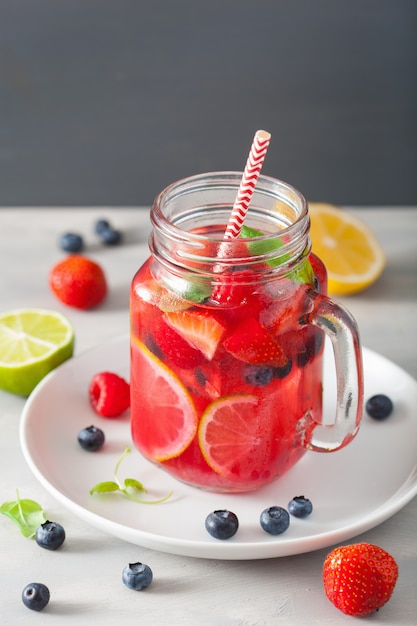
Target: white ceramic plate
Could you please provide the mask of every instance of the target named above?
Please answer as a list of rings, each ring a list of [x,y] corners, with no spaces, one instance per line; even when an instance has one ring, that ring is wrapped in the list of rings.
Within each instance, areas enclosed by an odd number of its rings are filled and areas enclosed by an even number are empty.
[[[89,381],[96,372],[108,369],[128,378],[129,351],[128,338],[123,337],[70,359],[45,378],[26,402],[21,423],[21,443],[24,455],[34,474],[49,492],[79,517],[102,530],[127,541],[153,549],[186,556],[237,560],[279,557],[316,550],[346,540],[379,524],[397,512],[417,494],[417,421],[414,416],[417,403],[417,383],[407,373],[380,355],[364,348],[365,397],[384,392],[394,401],[395,411],[386,421],[378,422],[365,415],[357,439],[342,451],[328,454],[308,452],[286,476],[256,493],[241,495],[213,494],[183,485],[142,458],[132,447],[128,414],[119,420],[96,417],[89,405],[87,391]],[[162,496],[173,489],[173,495],[166,503],[151,506],[134,503],[116,494],[89,496],[89,489],[98,482],[113,479],[114,466],[127,445],[133,449],[120,466],[120,478],[132,477],[142,481],[150,497]],[[301,520],[291,518],[290,528],[283,534],[275,537],[264,532],[259,525],[259,515],[264,508],[273,505],[287,506],[292,497],[302,494],[311,499],[314,509],[311,517]],[[228,508],[238,515],[240,526],[236,535],[228,541],[215,540],[207,534],[203,523],[208,513],[219,508]],[[78,431],[92,424],[102,427],[106,435],[106,444],[99,452],[91,453],[82,450],[77,441]],[[325,349],[324,406],[326,415],[332,415],[335,401],[332,355]]]

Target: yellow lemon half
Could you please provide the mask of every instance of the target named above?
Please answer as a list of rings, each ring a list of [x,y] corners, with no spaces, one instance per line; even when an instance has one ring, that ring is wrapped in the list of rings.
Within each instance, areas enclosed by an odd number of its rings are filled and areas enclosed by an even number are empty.
[[[328,289],[330,294],[343,295],[351,294],[362,290],[374,283],[381,274],[386,264],[385,254],[379,242],[369,227],[360,219],[348,211],[330,204],[320,203],[309,203],[309,210],[311,222],[310,234],[312,242],[312,250],[325,264],[328,274]]]

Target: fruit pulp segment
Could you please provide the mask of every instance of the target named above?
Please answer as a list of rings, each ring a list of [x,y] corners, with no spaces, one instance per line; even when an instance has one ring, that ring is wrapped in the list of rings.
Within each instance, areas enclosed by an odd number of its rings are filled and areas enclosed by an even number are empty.
[[[131,293],[131,420],[133,441],[140,452],[181,481],[214,491],[239,492],[254,490],[285,473],[304,454],[299,429],[306,419],[320,422],[322,409],[322,361],[323,343],[322,330],[299,324],[309,301],[307,292],[311,285],[297,284],[286,278],[280,278],[274,283],[247,285],[248,297],[235,306],[221,306],[209,298],[201,303],[177,301],[178,309],[167,313],[157,305],[167,300],[167,293],[154,278],[149,260],[134,277]],[[211,320],[200,327],[206,334],[202,341],[203,351],[193,339],[195,318]],[[164,450],[162,454],[157,449],[164,438]]]

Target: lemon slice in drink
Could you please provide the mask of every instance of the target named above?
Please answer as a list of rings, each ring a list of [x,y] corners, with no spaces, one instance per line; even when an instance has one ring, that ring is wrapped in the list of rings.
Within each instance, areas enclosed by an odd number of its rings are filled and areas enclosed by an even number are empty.
[[[74,331],[69,321],[61,314],[53,311],[33,308],[27,308],[0,313],[0,389],[22,396],[28,396],[45,375],[64,361],[72,356],[74,348]]]
[[[311,224],[310,234],[312,242],[312,250],[325,264],[328,274],[328,289],[330,294],[346,295],[360,291],[374,283],[381,274],[385,266],[386,261],[382,247],[371,230],[364,222],[348,211],[330,204],[320,203],[309,203],[309,209]]]

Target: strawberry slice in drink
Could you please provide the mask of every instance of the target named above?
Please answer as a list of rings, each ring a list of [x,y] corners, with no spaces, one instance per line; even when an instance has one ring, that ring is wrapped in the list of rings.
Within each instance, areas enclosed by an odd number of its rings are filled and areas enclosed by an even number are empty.
[[[193,369],[203,362],[205,359],[204,355],[201,351],[194,347],[187,341],[161,317],[159,319],[155,319],[153,324],[152,331],[153,337],[156,342],[157,346],[164,357],[171,363],[181,368],[189,369]],[[152,346],[148,342],[148,347]],[[158,357],[158,351],[155,351]]]
[[[281,346],[273,335],[266,330],[255,318],[250,318],[240,323],[237,329],[224,341],[224,348],[237,359],[246,363],[272,365],[279,367],[284,367],[287,362],[287,358]]]
[[[195,349],[200,351],[208,360],[212,360],[219,344],[226,330],[225,326],[212,315],[209,311],[191,310],[166,313],[164,319],[168,325],[173,329],[191,346]]]

